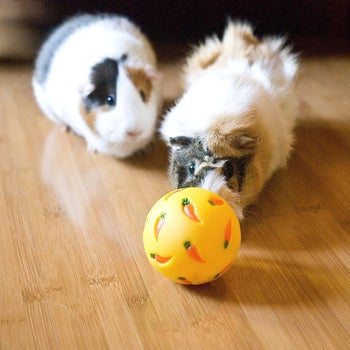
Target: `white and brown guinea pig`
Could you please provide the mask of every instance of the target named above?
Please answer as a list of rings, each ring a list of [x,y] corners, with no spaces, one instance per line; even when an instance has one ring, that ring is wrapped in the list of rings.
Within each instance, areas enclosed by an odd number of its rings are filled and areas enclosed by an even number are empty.
[[[33,79],[33,87],[35,96],[39,105],[48,118],[57,123],[66,126],[86,139],[88,150],[114,155],[120,158],[124,158],[146,147],[154,136],[157,118],[161,105],[161,96],[160,75],[157,71],[155,53],[149,41],[137,26],[128,19],[119,15],[105,14],[94,15],[90,14],[83,14],[71,18],[54,30],[42,47],[37,57]]]
[[[293,129],[296,123],[298,112],[298,101],[295,90],[295,82],[298,69],[297,57],[285,45],[283,38],[268,37],[261,40],[254,36],[252,27],[247,24],[230,21],[221,40],[216,36],[210,37],[187,58],[184,68],[185,92],[175,105],[165,116],[160,131],[171,150],[169,174],[174,187],[203,187],[218,193],[230,203],[240,219],[243,219],[243,209],[255,200],[266,182],[276,170],[286,165],[293,144]]]

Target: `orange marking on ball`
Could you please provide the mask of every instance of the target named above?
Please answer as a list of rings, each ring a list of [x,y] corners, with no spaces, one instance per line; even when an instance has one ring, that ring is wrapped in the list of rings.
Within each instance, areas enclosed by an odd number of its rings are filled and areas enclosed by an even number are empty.
[[[151,258],[156,260],[159,264],[164,264],[170,261],[171,259],[171,257],[164,257],[157,254],[153,254],[155,253],[151,254],[150,253]]]
[[[183,198],[181,202],[182,204],[183,210],[186,216],[187,216],[192,220],[197,222],[201,222],[201,221],[198,217],[195,211],[195,207],[193,203],[187,198]]]

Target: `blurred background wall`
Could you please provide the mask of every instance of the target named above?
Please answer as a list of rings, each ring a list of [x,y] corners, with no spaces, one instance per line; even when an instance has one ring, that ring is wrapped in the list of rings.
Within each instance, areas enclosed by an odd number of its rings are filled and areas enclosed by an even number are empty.
[[[187,44],[197,42],[205,36],[214,32],[221,34],[228,17],[252,21],[255,25],[257,34],[287,34],[290,39],[295,42],[320,42],[326,45],[348,47],[350,40],[350,0],[344,0],[211,0],[116,0],[112,1],[104,0],[94,1],[90,0],[82,1],[63,0],[59,1],[39,0],[0,0],[0,58],[33,59],[39,44],[51,29],[67,17],[80,12],[114,12],[128,16],[140,25],[153,42],[178,44],[183,43]]]

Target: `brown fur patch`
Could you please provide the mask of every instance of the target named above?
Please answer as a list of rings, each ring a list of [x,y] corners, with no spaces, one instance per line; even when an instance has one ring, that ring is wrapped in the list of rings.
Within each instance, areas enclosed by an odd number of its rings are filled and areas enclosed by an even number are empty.
[[[83,103],[81,103],[79,107],[80,113],[83,118],[90,129],[90,130],[95,131],[96,112],[96,110],[94,109],[87,111]]]
[[[238,158],[244,156],[254,153],[255,149],[259,143],[260,135],[260,131],[255,118],[255,111],[250,111],[238,119],[234,118],[226,118],[222,119],[208,130],[207,143],[209,150],[219,157],[224,157],[229,156]]]
[[[251,46],[256,46],[260,44],[260,42],[253,34],[246,32],[242,34],[242,38],[245,42],[247,44]]]
[[[268,168],[272,155],[272,147],[270,137],[268,132],[258,119],[255,111],[251,111],[238,120],[226,119],[211,128],[207,137],[207,147],[215,156],[224,157],[251,157],[247,166],[241,192],[234,194],[240,198],[239,203],[236,197],[234,201],[238,203],[243,208],[255,201],[263,186],[267,180],[268,172]],[[235,188],[234,177],[231,184],[228,180],[228,187]]]
[[[201,58],[200,63],[200,67],[203,69],[205,69],[211,65],[215,63],[215,62],[218,58],[220,56],[220,52],[215,52],[217,53],[213,53],[211,57],[205,58]]]
[[[144,69],[140,68],[133,68],[127,67],[127,72],[129,77],[135,86],[136,88],[143,97],[142,97],[145,103],[149,101],[152,91],[152,84],[151,77],[146,73]]]
[[[97,107],[99,108],[94,108],[89,111],[87,111],[83,103],[81,103],[79,107],[80,113],[83,118],[91,131],[96,132],[95,124],[96,118],[97,115],[99,111],[104,112],[108,112],[111,108],[105,105],[101,106]]]

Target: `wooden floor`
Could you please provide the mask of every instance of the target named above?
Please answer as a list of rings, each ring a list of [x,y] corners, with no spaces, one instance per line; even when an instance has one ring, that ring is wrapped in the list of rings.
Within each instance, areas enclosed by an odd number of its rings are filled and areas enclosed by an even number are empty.
[[[288,169],[278,172],[266,186],[257,204],[249,208],[247,220],[242,224],[243,241],[236,263],[226,275],[211,284],[193,287],[177,285],[161,276],[148,262],[143,250],[142,233],[145,217],[155,201],[170,190],[167,174],[167,150],[160,140],[148,155],[122,161],[104,155],[88,153],[84,141],[71,133],[65,133],[42,116],[34,101],[30,87],[31,65],[0,65],[0,349],[299,349],[349,349],[350,337],[350,55],[324,55],[305,58],[298,87],[302,101],[302,120],[298,128],[295,150]],[[176,65],[164,63],[162,67],[165,81],[164,93],[168,107],[180,93]]]

